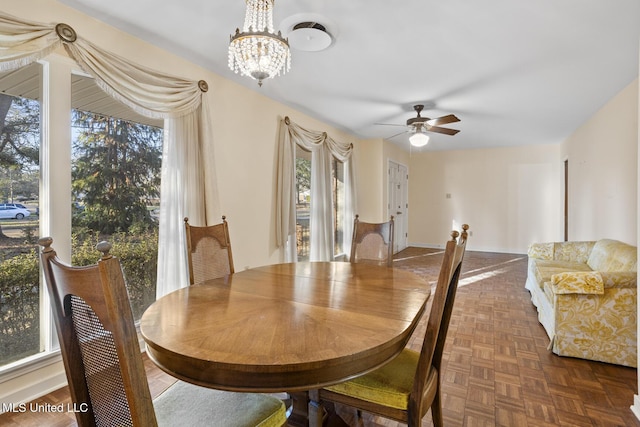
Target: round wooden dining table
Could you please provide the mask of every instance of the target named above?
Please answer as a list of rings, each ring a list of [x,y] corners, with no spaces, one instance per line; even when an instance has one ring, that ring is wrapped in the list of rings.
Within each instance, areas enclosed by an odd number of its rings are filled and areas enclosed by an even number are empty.
[[[157,300],[144,313],[139,324],[150,359],[162,369],[175,377],[191,383],[222,390],[252,392],[290,392],[314,390],[361,375],[387,363],[404,348],[423,314],[430,292],[430,284],[411,272],[376,265],[341,262],[299,262],[258,267],[177,290]]]

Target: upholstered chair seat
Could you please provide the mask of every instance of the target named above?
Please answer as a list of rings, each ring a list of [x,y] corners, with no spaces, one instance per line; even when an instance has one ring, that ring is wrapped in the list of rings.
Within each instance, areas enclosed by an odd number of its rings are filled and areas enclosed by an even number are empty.
[[[281,400],[260,394],[253,393],[234,393],[205,388],[179,381],[156,398],[153,403],[159,427],[188,426],[192,427],[205,426],[235,427],[244,426],[269,427],[280,427],[286,422],[285,407]]]
[[[368,402],[407,411],[409,403],[409,399],[413,386],[420,353],[410,349],[406,348],[399,355],[386,365],[368,374],[356,378],[350,381],[327,387],[326,389],[336,393],[354,397]],[[432,372],[431,378],[437,379],[437,372]]]

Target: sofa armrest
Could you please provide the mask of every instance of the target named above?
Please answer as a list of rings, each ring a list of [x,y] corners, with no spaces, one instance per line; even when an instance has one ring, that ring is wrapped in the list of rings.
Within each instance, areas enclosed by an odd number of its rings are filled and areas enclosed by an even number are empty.
[[[568,272],[551,275],[551,284],[553,293],[557,295],[564,294],[604,294],[604,287],[605,289],[603,278],[599,272]]]
[[[553,352],[559,355],[583,358],[634,367],[637,366],[637,291],[634,284],[633,287],[605,288],[604,294],[553,294],[554,335],[552,341]],[[620,281],[616,284],[634,282],[633,278],[629,279],[629,273],[615,274]],[[608,273],[601,272],[604,282],[613,281],[613,276],[606,277]],[[547,282],[545,287],[552,284]]]
[[[614,288],[631,288],[635,289],[637,285],[637,272],[628,272],[600,272],[604,285],[605,289]]]
[[[543,259],[548,260],[553,260],[554,252],[554,243],[552,242],[550,243],[533,243],[529,246],[527,254],[528,254],[529,258]]]

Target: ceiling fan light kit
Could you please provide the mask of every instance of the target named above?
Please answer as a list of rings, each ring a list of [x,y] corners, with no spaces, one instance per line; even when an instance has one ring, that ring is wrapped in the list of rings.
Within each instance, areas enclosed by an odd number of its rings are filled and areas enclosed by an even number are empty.
[[[421,132],[416,132],[410,137],[409,138],[410,144],[416,147],[422,147],[428,144],[429,140],[429,136]]]
[[[283,37],[280,31],[276,34],[273,25],[273,12],[274,0],[246,0],[247,8],[242,32],[237,28],[234,35],[230,36],[228,67],[235,72],[254,79],[258,81],[258,85],[262,86],[263,80],[284,74],[290,70],[290,64],[291,60],[288,40]]]

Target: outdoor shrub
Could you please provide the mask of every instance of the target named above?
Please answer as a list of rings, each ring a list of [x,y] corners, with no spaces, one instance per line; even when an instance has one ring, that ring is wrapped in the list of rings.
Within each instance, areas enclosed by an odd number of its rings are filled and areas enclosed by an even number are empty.
[[[31,226],[26,226],[22,228],[22,233],[26,244],[36,244],[37,242],[37,230],[35,227]]]
[[[101,255],[96,248],[97,243],[102,240],[108,240],[112,245],[111,254],[119,259],[122,265],[131,302],[134,318],[139,319],[146,308],[155,300],[156,282],[157,272],[158,236],[157,231],[153,230],[140,235],[135,235],[127,233],[119,233],[106,237],[84,232],[82,234],[85,240],[80,241],[74,233],[73,246],[72,264],[80,266],[94,264],[98,261]]]
[[[39,256],[37,249],[33,248],[28,251],[14,254],[12,257],[0,258],[0,365],[9,363],[40,351],[40,334],[39,330],[40,320]],[[111,236],[99,236],[86,229],[82,229],[72,235],[72,265],[83,266],[97,263],[101,255],[95,245],[101,240],[106,240],[112,243],[111,254],[119,258],[122,265],[133,312],[135,319],[139,319],[146,308],[155,300],[156,290],[156,271],[158,248],[158,233],[154,230],[148,231],[141,235],[118,233]]]
[[[0,322],[0,364],[8,363],[39,351],[39,279],[38,256],[36,250],[33,249],[27,253],[0,262]]]

